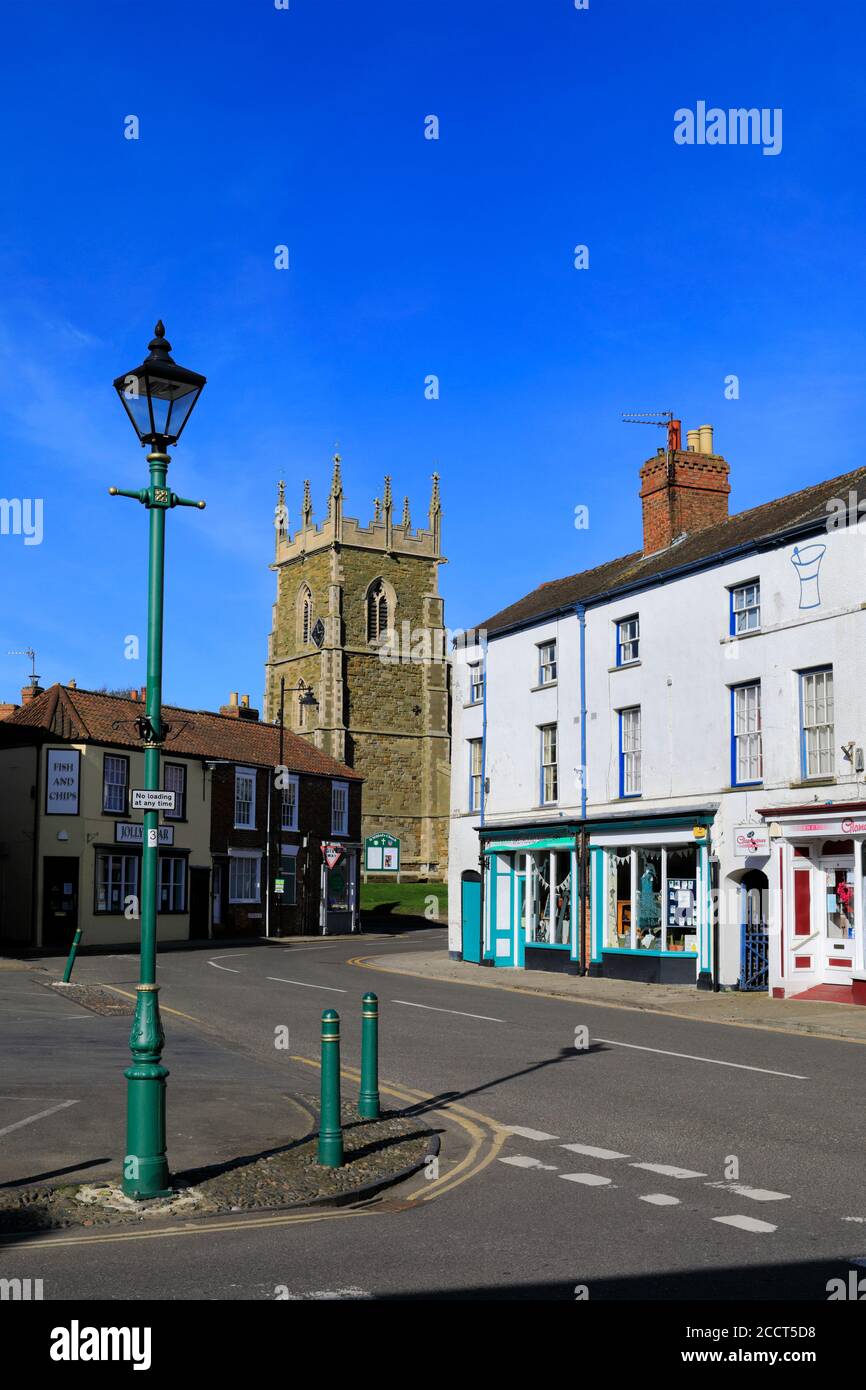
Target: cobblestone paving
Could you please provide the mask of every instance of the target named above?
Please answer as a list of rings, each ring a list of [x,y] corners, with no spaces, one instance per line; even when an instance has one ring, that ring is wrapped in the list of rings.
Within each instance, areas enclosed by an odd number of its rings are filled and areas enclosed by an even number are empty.
[[[206,1169],[174,1175],[174,1197],[141,1203],[125,1198],[117,1184],[35,1185],[27,1188],[0,1190],[0,1233],[126,1224],[143,1224],[162,1219],[281,1208],[347,1199],[369,1184],[387,1183],[406,1170],[419,1167],[434,1145],[434,1131],[417,1118],[390,1111],[377,1121],[362,1121],[354,1105],[343,1104],[344,1166],[338,1169],[321,1168],[317,1161],[317,1139],[314,1135],[281,1149]],[[312,1109],[317,1108],[316,1096],[303,1096]]]

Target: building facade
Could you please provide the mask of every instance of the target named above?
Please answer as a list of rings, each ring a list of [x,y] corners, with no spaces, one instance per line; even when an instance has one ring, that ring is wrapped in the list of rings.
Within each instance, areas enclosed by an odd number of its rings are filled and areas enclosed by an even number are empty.
[[[441,508],[438,479],[434,474],[427,529],[412,529],[408,497],[399,522],[395,521],[390,477],[368,526],[344,515],[340,459],[335,457],[327,514],[319,525],[314,522],[309,483],[305,483],[300,527],[291,531],[282,483],[278,497],[275,569],[277,585],[266,668],[265,719],[279,721],[282,708],[284,726],[364,777],[363,837],[388,832],[401,839],[401,871],[415,877],[444,877],[447,861],[449,801],[450,722],[449,667],[445,650],[442,600],[438,592],[438,568],[441,563]]]
[[[866,965],[863,880],[866,850],[866,689],[863,682],[866,615],[861,597],[866,524],[866,471],[862,469],[737,515],[728,515],[728,464],[712,450],[712,430],[704,426],[682,451],[676,438],[641,468],[644,549],[587,572],[543,585],[484,624],[477,643],[458,652],[453,675],[455,716],[449,899],[451,953],[497,966],[544,968],[704,987],[768,988],[777,996],[857,997]]]
[[[175,793],[175,806],[159,815],[158,930],[162,941],[270,935],[320,934],[357,930],[361,803],[359,775],[298,738],[260,722],[255,711],[235,697],[219,714],[163,706],[168,732],[161,759],[162,788]],[[144,756],[136,722],[143,711],[143,692],[127,698],[56,685],[44,691],[28,689],[21,705],[0,722],[0,941],[11,946],[66,951],[78,926],[85,946],[128,945],[138,942],[143,813],[132,808],[132,791],[143,786]]]

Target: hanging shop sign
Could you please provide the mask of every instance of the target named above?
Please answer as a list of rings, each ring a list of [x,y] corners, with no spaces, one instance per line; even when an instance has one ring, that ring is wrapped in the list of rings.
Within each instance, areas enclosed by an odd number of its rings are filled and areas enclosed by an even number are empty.
[[[339,861],[343,853],[343,846],[329,842],[322,842],[322,852],[324,860],[329,870],[333,869]]]
[[[770,841],[769,826],[747,825],[736,826],[734,833],[734,853],[736,857],[767,856],[770,852]]]
[[[375,836],[366,838],[364,843],[365,869],[372,872],[398,872],[400,868],[400,839],[388,833],[382,833]]]
[[[46,815],[77,815],[79,808],[80,751],[76,749],[49,749],[47,750],[46,767]]]

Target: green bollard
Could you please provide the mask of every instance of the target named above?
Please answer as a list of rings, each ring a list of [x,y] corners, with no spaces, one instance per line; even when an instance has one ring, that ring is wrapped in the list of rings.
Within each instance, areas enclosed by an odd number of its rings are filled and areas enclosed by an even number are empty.
[[[341,1125],[340,1073],[340,1022],[338,1013],[331,1008],[322,1012],[321,1111],[318,1150],[318,1161],[320,1165],[334,1168],[343,1166],[343,1139]]]
[[[82,934],[82,928],[77,927],[74,934],[63,977],[63,983],[68,984],[69,982],[76,956],[78,946],[80,942]]]
[[[362,997],[362,1042],[361,1077],[358,1109],[362,1119],[375,1120],[380,1118],[380,1102],[378,1086],[378,1000],[375,993],[369,992]]]

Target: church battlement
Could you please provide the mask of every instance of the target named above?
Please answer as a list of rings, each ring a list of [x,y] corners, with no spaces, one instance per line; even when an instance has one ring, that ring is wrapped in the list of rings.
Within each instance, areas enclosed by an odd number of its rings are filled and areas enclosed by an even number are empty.
[[[336,454],[325,516],[315,521],[309,481],[304,483],[299,526],[292,528],[281,481],[275,513],[276,545],[273,563],[277,590],[266,664],[265,719],[283,718],[289,728],[362,774],[362,836],[391,833],[401,841],[401,869],[410,877],[442,877],[446,868],[449,813],[450,718],[450,664],[442,658],[394,661],[394,640],[411,653],[419,647],[438,654],[444,640],[444,602],[438,591],[442,515],[438,474],[434,474],[425,526],[413,529],[408,497],[396,514],[389,475],[368,524],[344,515],[340,458]]]
[[[333,545],[441,561],[441,507],[438,472],[433,474],[427,528],[412,528],[408,496],[404,499],[402,517],[398,523],[393,520],[393,503],[390,474],[385,476],[383,498],[374,498],[374,515],[366,526],[354,517],[344,516],[340,456],[335,454],[333,476],[327,504],[327,515],[320,523],[314,522],[309,479],[304,484],[300,526],[292,533],[285,498],[285,485],[280,481],[275,512],[276,546],[274,568]]]

